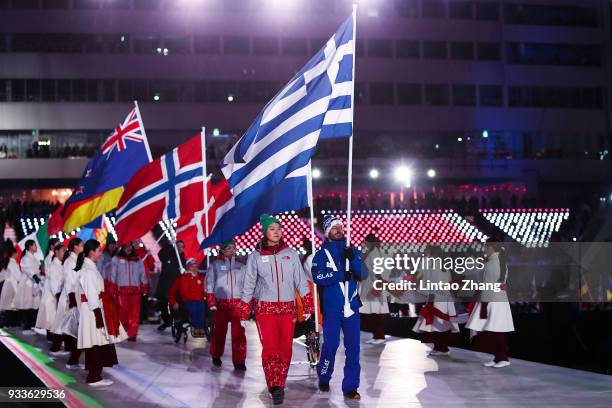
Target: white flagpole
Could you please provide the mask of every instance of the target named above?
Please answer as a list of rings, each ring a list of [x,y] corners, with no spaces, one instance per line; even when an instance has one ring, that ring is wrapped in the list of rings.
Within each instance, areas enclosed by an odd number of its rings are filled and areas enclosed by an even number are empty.
[[[143,118],[140,112],[138,102],[134,100],[135,108],[136,110],[142,126],[143,136],[145,140],[145,142],[144,142],[148,156],[149,162],[153,161],[152,160],[152,154],[151,154],[147,136],[146,135]]]
[[[307,191],[310,210],[310,224],[312,256],[314,257],[316,251],[315,240],[314,217],[313,194],[312,169],[312,159],[308,165],[308,180]],[[317,286],[313,279],[313,298],[314,306],[315,328],[315,332],[319,333],[318,308],[318,295]],[[312,271],[307,271],[310,273]]]
[[[202,157],[203,165],[203,180],[204,178],[203,187],[203,205],[205,221],[205,227],[206,237],[210,236],[209,235],[209,227],[208,210],[209,212],[208,203],[208,189],[207,185],[208,177],[207,169],[206,150],[206,144],[205,127],[202,127],[201,134]],[[210,252],[208,248],[205,249],[206,259],[207,261],[206,264],[208,270],[210,259],[209,260]]]
[[[352,193],[352,172],[353,150],[353,141],[354,127],[349,140],[348,174],[347,208],[347,223],[346,246],[348,248],[350,247],[351,229],[351,215]],[[357,7],[356,1],[353,5],[352,17],[353,19],[353,33],[352,37],[353,45],[353,50],[352,57],[353,61],[352,70],[353,92],[351,93],[352,125],[354,124],[354,113],[355,109],[354,100],[355,74],[356,39]],[[345,299],[344,312],[344,316],[348,317],[353,314],[350,308],[350,300],[351,296],[349,293],[349,282],[344,282],[343,294]],[[350,269],[350,263],[348,257],[345,262],[345,270],[347,273]]]

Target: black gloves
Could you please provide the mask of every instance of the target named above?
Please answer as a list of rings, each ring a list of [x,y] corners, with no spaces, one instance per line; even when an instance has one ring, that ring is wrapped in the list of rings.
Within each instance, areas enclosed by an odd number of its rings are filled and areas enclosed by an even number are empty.
[[[37,276],[39,275],[33,275],[32,279],[34,280],[36,284],[40,283],[41,279]]]
[[[68,297],[69,301],[69,309],[73,308],[77,306],[76,297],[74,292],[70,293],[69,293]]]
[[[353,277],[351,273],[351,271],[344,271],[344,280],[345,282],[349,282]]]
[[[97,308],[93,310],[93,311],[95,318],[96,324],[96,328],[102,328],[104,327],[104,323],[101,309],[99,308]]]
[[[344,257],[350,261],[353,261],[355,258],[355,254],[352,247],[346,247],[344,250]]]

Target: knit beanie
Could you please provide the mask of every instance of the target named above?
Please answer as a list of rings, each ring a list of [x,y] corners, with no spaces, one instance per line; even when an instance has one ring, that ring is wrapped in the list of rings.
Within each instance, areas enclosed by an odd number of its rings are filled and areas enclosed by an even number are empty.
[[[280,220],[267,214],[262,214],[260,218],[260,222],[262,227],[262,233],[264,237],[265,235],[267,230],[272,223],[278,223],[281,227],[282,225],[280,221]]]
[[[334,226],[339,225],[343,225],[341,220],[339,217],[331,215],[325,215],[324,218],[323,222],[324,232],[325,236],[328,237],[329,233]]]

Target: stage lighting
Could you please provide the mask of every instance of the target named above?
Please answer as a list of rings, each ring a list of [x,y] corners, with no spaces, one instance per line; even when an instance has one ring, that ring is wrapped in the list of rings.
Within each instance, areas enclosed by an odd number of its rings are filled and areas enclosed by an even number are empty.
[[[483,138],[488,138],[489,135],[487,130],[483,130],[482,135]]]
[[[427,176],[430,178],[432,178],[436,177],[436,171],[433,169],[429,169],[427,172]]]
[[[218,136],[220,135],[220,131],[219,128],[214,128],[213,131],[213,136]]]
[[[369,173],[369,177],[373,179],[377,179],[379,176],[379,171],[376,169],[371,169]]]
[[[229,102],[233,102],[234,100],[234,96],[230,94],[230,95],[227,96],[227,101]]]
[[[154,102],[155,101],[159,101],[160,99],[160,94],[156,93],[153,97]]]
[[[408,167],[404,166],[400,166],[395,170],[394,175],[395,177],[398,182],[404,183],[408,182],[409,183],[412,177],[412,170]]]
[[[312,178],[315,179],[319,179],[321,176],[321,170],[317,169],[319,168],[315,168],[313,169],[312,170]]]

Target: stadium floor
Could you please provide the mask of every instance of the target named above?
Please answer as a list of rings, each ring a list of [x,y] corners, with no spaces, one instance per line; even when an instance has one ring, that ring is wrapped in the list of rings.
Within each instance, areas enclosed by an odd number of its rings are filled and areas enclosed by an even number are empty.
[[[294,355],[287,382],[285,406],[323,407],[356,406],[404,407],[408,406],[443,407],[485,406],[494,407],[551,407],[612,407],[612,376],[598,374],[513,359],[511,366],[503,369],[485,368],[480,364],[488,359],[486,355],[460,349],[452,348],[451,357],[430,358],[426,356],[427,347],[416,340],[390,337],[384,346],[376,346],[362,343],[371,336],[362,332],[361,365],[361,402],[345,402],[340,389],[344,356],[339,350],[331,394],[321,394],[317,389],[316,373],[306,363],[305,349],[294,342]],[[236,407],[270,406],[260,359],[261,348],[254,324],[247,328],[248,347],[247,372],[243,375],[234,372],[228,354],[224,358],[224,366],[219,369],[212,368],[206,340],[189,338],[187,344],[174,344],[169,334],[158,334],[153,325],[142,326],[138,343],[122,343],[118,348],[120,365],[112,369],[105,369],[105,376],[115,381],[114,386],[104,389],[92,389],[84,384],[85,372],[71,372],[64,368],[65,356],[56,361],[46,356],[47,344],[43,336],[23,336],[20,331],[0,329],[0,340],[46,384],[66,387],[72,397],[64,403],[71,407]]]

